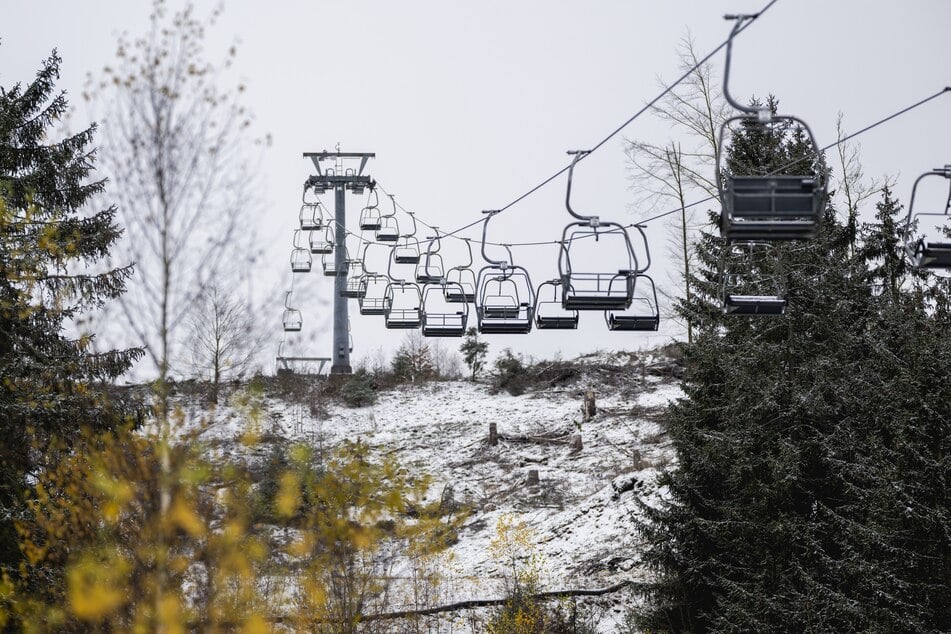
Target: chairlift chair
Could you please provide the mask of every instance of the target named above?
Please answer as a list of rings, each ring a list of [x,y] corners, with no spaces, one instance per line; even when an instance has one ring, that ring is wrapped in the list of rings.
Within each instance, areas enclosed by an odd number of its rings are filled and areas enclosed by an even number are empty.
[[[785,313],[787,302],[780,283],[779,272],[759,271],[755,256],[755,248],[770,248],[770,243],[746,243],[746,257],[741,272],[730,272],[726,270],[726,260],[724,256],[721,273],[723,278],[722,287],[724,313],[732,315],[781,315]],[[772,262],[779,266],[779,260],[774,258]],[[764,262],[770,262],[767,257]]]
[[[948,229],[946,225],[940,237],[931,238],[926,234],[914,241],[911,236],[911,232],[920,217],[940,217],[947,221],[951,207],[951,183],[949,183],[949,193],[943,212],[914,212],[915,198],[918,185],[926,176],[941,176],[951,181],[951,165],[947,165],[942,168],[936,168],[919,176],[913,186],[905,229],[904,242],[904,249],[909,261],[914,268],[929,269],[951,269],[951,240],[948,235]]]
[[[309,232],[308,240],[311,253],[324,255],[333,253],[334,247],[334,235],[332,227],[328,226],[323,229],[314,230]]]
[[[566,196],[566,207],[569,214],[577,220],[565,226],[562,236],[558,265],[562,288],[562,305],[565,310],[606,310],[627,308],[631,301],[633,290],[631,282],[633,276],[639,272],[637,258],[626,227],[616,222],[603,221],[597,216],[582,216],[572,209],[570,200],[574,168],[588,152],[576,151],[569,169]],[[613,259],[614,267],[608,270],[592,271],[579,270],[579,263],[597,256],[601,257],[605,252]]]
[[[403,281],[393,281],[388,285],[384,300],[384,321],[386,329],[415,329],[420,327],[422,322],[421,310],[422,306],[422,296],[419,286],[415,283]]]
[[[301,206],[299,217],[301,230],[316,230],[321,229],[324,225],[324,220],[320,204],[318,203],[306,203]]]
[[[302,199],[302,204],[299,214],[300,229],[307,231],[321,229],[324,224],[324,219],[319,200],[307,201],[307,192],[309,185],[305,184]]]
[[[302,325],[302,316],[300,311],[291,307],[289,303],[292,292],[287,290],[285,295],[283,316],[282,314],[283,330],[286,332],[297,332],[301,331]]]
[[[452,303],[474,303],[475,299],[476,277],[475,273],[471,268],[473,261],[470,239],[463,238],[466,244],[468,255],[468,260],[466,264],[450,268],[446,273],[446,284],[445,291],[446,301]]]
[[[622,311],[604,311],[605,319],[608,329],[614,331],[656,331],[659,327],[660,315],[656,287],[652,278],[645,274],[638,274],[633,281],[634,293],[630,307]]]
[[[534,311],[534,289],[528,272],[524,267],[513,265],[510,247],[503,245],[509,256],[509,260],[494,260],[488,257],[485,250],[487,228],[488,222],[498,211],[488,211],[483,228],[482,255],[488,264],[480,269],[477,279],[475,303],[478,329],[481,334],[527,334],[532,330]]]
[[[342,267],[338,269],[336,258],[337,252],[325,253],[321,258],[323,272],[324,276],[333,277],[339,275],[347,275],[351,261],[345,249],[343,257]]]
[[[391,201],[393,205],[393,209],[391,213],[387,214],[381,214],[380,219],[380,225],[375,234],[375,240],[382,242],[398,242],[400,235],[399,227],[396,216],[396,208],[394,195],[390,195]]]
[[[420,260],[419,240],[414,237],[417,229],[414,214],[411,212],[407,212],[412,222],[412,230],[409,232],[400,236],[396,245],[393,256],[396,263],[403,264],[418,264]]]
[[[421,254],[419,262],[417,265],[415,277],[416,281],[421,284],[432,283],[440,283],[444,278],[444,273],[442,256],[438,252],[441,248],[441,241],[437,231],[436,235],[428,238],[429,242],[425,254]]]
[[[773,114],[768,107],[750,107],[742,105],[731,96],[728,88],[733,38],[747,21],[756,16],[726,16],[736,21],[728,39],[724,72],[724,96],[730,105],[744,114],[729,118],[721,125],[716,160],[716,178],[722,206],[720,225],[722,237],[730,241],[772,241],[805,240],[814,238],[818,232],[826,191],[827,179],[808,172],[803,168],[801,159],[794,165],[782,166],[798,168],[793,174],[731,174],[723,163],[728,132],[736,125],[762,128],[770,134],[789,125],[804,131],[813,149],[815,165],[822,166],[822,157],[812,131],[806,123],[797,117]]]
[[[367,273],[361,280],[361,290],[362,296],[358,298],[359,308],[360,315],[384,315],[386,306],[386,291],[391,281],[387,275],[375,273]]]
[[[291,270],[295,273],[302,273],[309,272],[312,267],[312,259],[311,254],[307,248],[300,246],[298,242],[301,230],[295,230],[294,235],[292,252],[290,258]]]
[[[380,218],[381,215],[378,206],[379,202],[377,193],[374,187],[370,191],[374,197],[374,202],[366,206],[361,212],[359,219],[359,226],[362,231],[375,231],[379,229],[381,225]]]
[[[579,312],[575,310],[568,310],[564,309],[560,295],[563,287],[560,278],[541,283],[536,290],[535,307],[535,327],[540,330],[572,330],[577,329],[579,321]],[[545,286],[551,288],[551,299],[543,299],[546,295],[544,290]]]
[[[347,279],[346,284],[340,293],[342,297],[358,299],[364,296],[367,287],[364,283],[365,271],[362,259],[353,259],[348,261]]]
[[[424,286],[422,304],[422,332],[425,337],[460,337],[465,334],[468,318],[468,304],[463,304],[460,308],[446,300],[446,288],[450,283],[445,282],[437,284],[428,284]],[[463,292],[460,287],[459,292]]]

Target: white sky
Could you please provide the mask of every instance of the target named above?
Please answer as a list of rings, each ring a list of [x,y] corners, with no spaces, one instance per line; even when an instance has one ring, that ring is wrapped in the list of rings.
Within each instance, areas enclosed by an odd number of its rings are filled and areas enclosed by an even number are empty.
[[[722,14],[757,11],[766,0],[577,1],[557,0],[455,2],[366,0],[359,2],[229,2],[208,43],[213,59],[237,38],[240,43],[237,65],[260,130],[275,139],[262,164],[266,189],[258,231],[268,254],[256,288],[272,297],[275,340],[279,339],[283,289],[290,284],[288,257],[303,181],[312,169],[300,153],[333,148],[339,140],[343,151],[377,152],[369,172],[406,207],[431,224],[450,230],[477,218],[481,210],[504,205],[568,163],[565,150],[592,146],[658,93],[657,77],[677,77],[677,43],[689,29],[702,56],[726,38],[729,27]],[[772,92],[781,98],[781,110],[809,122],[821,146],[834,140],[837,112],[844,112],[846,131],[856,130],[951,84],[946,41],[951,21],[951,3],[946,0],[781,0],[736,40],[732,91],[742,100]],[[110,62],[119,31],[145,32],[149,2],[5,0],[0,28],[0,85],[30,79],[51,48],[58,48],[64,60],[60,84],[78,103],[84,76]],[[905,203],[913,180],[922,171],[951,162],[951,98],[950,94],[859,138],[868,176],[897,175],[897,193]],[[635,208],[621,136],[581,164],[576,180],[578,207],[626,224],[652,212]],[[489,337],[493,352],[507,346],[538,356],[571,355],[597,348],[634,348],[663,342],[680,332],[670,322],[655,336],[607,332],[599,315],[584,315],[578,332]],[[493,221],[490,241],[556,240],[566,222],[563,177]],[[351,311],[355,340],[354,361],[379,346],[392,350],[403,334],[384,330],[380,318],[360,317],[353,301]],[[329,356],[329,319],[317,305],[300,307],[315,339],[303,338],[287,352]],[[555,276],[554,251],[518,249],[514,259],[529,268],[536,282]],[[663,280],[673,263],[664,244],[663,222],[652,225],[656,279]],[[669,131],[645,116],[623,131],[626,137],[664,142]],[[312,273],[297,282],[329,297],[331,280]],[[347,200],[351,229],[364,202],[352,196]],[[209,11],[213,3],[198,1],[200,11]]]

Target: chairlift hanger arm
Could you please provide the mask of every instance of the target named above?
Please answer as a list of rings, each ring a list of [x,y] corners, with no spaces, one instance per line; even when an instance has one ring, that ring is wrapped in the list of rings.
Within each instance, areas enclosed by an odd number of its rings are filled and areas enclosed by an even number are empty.
[[[401,278],[395,277],[392,272],[392,266],[394,262],[395,258],[396,245],[392,245],[394,246],[390,246],[390,255],[388,259],[387,273],[387,277],[393,282],[402,284],[408,281]]]
[[[412,224],[412,231],[408,233],[400,235],[400,237],[408,239],[415,236],[417,230],[417,226],[415,217],[415,213],[407,211],[407,215],[410,217]]]
[[[486,216],[483,222],[483,237],[481,245],[481,254],[487,263],[497,266],[503,270],[509,267],[512,259],[511,251],[509,247],[505,247],[509,255],[510,261],[498,260],[494,260],[487,255],[485,248],[487,241],[487,227],[490,219],[495,215],[499,213],[499,210],[484,210],[482,213],[486,215]]]
[[[760,14],[751,14],[729,15],[724,16],[725,19],[735,21],[734,25],[727,40],[726,47],[726,59],[724,69],[723,93],[726,100],[733,108],[751,115],[756,115],[761,122],[765,123],[770,120],[771,113],[768,106],[759,108],[746,106],[734,99],[729,90],[729,79],[731,66],[733,38],[744,28],[744,25],[756,19]]]
[[[566,192],[566,208],[570,215],[577,219],[585,222],[593,227],[597,227],[600,219],[596,216],[584,216],[577,213],[571,208],[570,200],[573,177],[573,172],[577,163],[586,156],[590,154],[590,150],[576,150],[567,152],[574,157],[569,167]]]
[[[907,236],[910,231],[913,218],[915,198],[918,185],[925,178],[929,176],[940,176],[951,180],[951,165],[947,165],[942,168],[935,168],[918,176],[914,182],[908,206],[908,214],[905,227],[905,240],[907,243]],[[949,194],[944,212],[946,215],[951,207],[951,184],[949,184]]]

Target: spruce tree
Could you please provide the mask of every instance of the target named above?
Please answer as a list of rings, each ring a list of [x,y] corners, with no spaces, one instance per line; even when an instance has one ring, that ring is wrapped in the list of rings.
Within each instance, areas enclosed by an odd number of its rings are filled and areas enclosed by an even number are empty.
[[[645,629],[683,631],[921,631],[946,629],[951,580],[948,552],[949,409],[949,330],[939,309],[944,294],[905,288],[893,201],[886,194],[880,214],[857,255],[851,255],[850,234],[828,206],[817,239],[781,245],[748,260],[715,234],[705,233],[696,247],[702,264],[690,285],[697,292],[678,309],[699,324],[693,345],[687,345],[688,371],[683,385],[685,397],[671,407],[666,420],[680,463],[660,476],[669,496],[658,508],[645,507],[640,529],[648,544],[643,559],[655,575],[646,592]],[[800,130],[783,124],[768,130],[752,124],[736,133],[729,148],[726,169],[737,174],[802,173],[805,162],[819,179],[828,177]],[[743,286],[777,279],[789,305],[782,317],[742,317],[722,314],[723,283]]]
[[[91,180],[95,152],[91,147],[95,126],[53,142],[55,127],[69,106],[63,92],[54,92],[61,60],[54,50],[31,83],[0,88],[0,438],[0,566],[11,566],[18,558],[13,522],[22,510],[21,496],[29,477],[41,467],[47,441],[54,436],[67,440],[83,426],[94,428],[113,425],[122,417],[118,407],[99,392],[95,386],[121,375],[143,354],[138,350],[94,352],[91,335],[67,336],[67,329],[86,312],[121,294],[132,271],[131,266],[102,271],[102,263],[121,232],[114,221],[114,207],[88,214],[84,209],[104,188],[104,180]]]

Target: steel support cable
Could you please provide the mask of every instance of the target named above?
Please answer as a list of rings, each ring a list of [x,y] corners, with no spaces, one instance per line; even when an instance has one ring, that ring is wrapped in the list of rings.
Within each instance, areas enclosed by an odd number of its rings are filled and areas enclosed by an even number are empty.
[[[918,108],[943,95],[951,92],[951,85],[910,105],[884,117],[836,141],[818,149],[818,152],[824,152],[874,129],[900,116]],[[632,228],[638,225],[644,225],[672,214],[701,205],[716,199],[716,195],[703,198],[655,215],[624,226],[624,228]],[[515,247],[528,247],[552,245],[557,245],[561,243],[558,239],[547,241],[521,242],[504,243],[504,245]],[[805,159],[799,158],[786,164],[769,173],[774,174]],[[451,234],[442,234],[441,237],[452,237],[458,239],[465,239]],[[503,246],[503,243],[485,242],[492,246]],[[468,238],[477,245],[482,242],[475,238]],[[398,207],[406,213],[410,212],[398,204]],[[434,228],[424,222],[420,221],[426,227]],[[457,231],[473,226],[478,223],[474,223]]]
[[[865,127],[817,150],[817,153],[821,153],[848,141],[876,128],[931,101],[943,95],[951,92],[951,86],[948,86],[929,96],[924,98]],[[628,225],[625,228],[630,228],[640,224],[645,224],[678,212],[682,209],[688,209],[716,199],[716,195],[704,198],[674,209],[669,210]],[[766,175],[773,175],[806,159],[799,158],[775,169]]]
[[[707,62],[727,45],[731,38],[727,38],[667,87],[658,95],[640,109],[595,145],[583,156],[578,159],[578,163],[599,149],[634,121],[652,108],[678,85],[686,79],[698,68]],[[569,170],[569,164],[499,209],[493,211],[502,212],[521,202]],[[770,0],[761,10],[751,16],[750,21],[738,29],[735,35],[740,34],[764,13],[770,9],[779,0]],[[484,221],[481,218],[444,235],[453,236]]]
[[[678,85],[725,47],[731,39],[729,38],[712,50],[650,101],[596,144],[577,160],[579,162],[603,146],[634,121],[652,108]],[[570,165],[564,167],[512,201],[496,211],[503,212],[520,202],[568,171]],[[775,4],[779,0],[770,0],[760,11],[752,15],[752,19],[738,29],[736,36],[747,28],[758,18]],[[456,237],[457,234],[483,222],[481,218],[450,232],[444,234],[440,237]],[[542,241],[533,243],[519,243],[511,246],[536,246],[556,244],[560,241]],[[420,220],[417,216],[417,221],[431,229],[436,228]],[[398,207],[406,213],[410,212],[397,203]],[[486,242],[486,244],[501,246],[501,244]],[[381,186],[381,191],[388,193]]]

